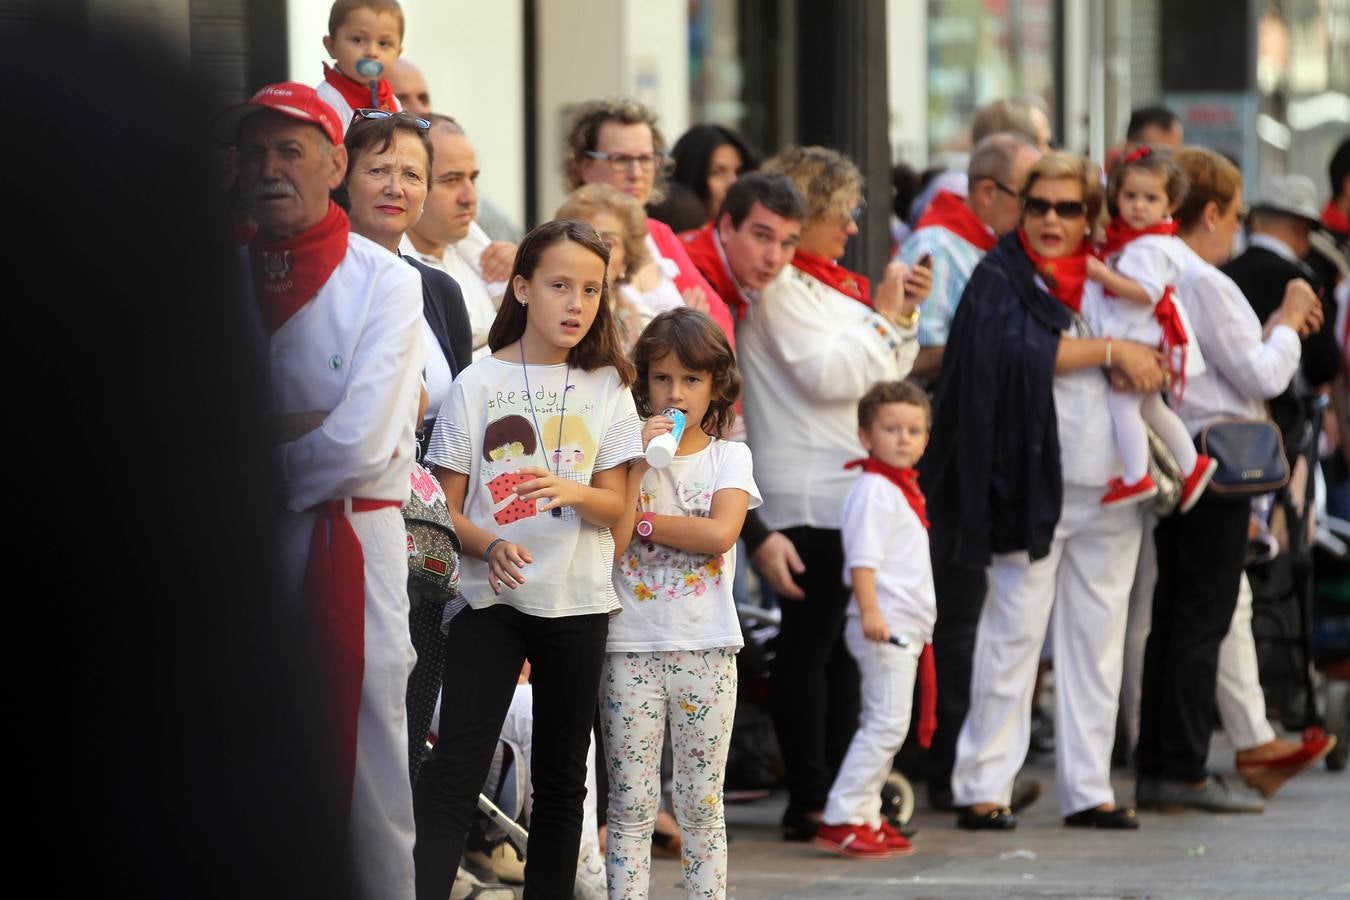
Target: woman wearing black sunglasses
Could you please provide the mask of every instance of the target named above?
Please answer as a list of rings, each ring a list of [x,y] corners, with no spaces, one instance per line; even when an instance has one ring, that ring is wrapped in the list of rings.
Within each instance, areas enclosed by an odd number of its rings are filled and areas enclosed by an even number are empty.
[[[987,567],[989,590],[977,632],[969,711],[960,734],[951,784],[961,826],[970,829],[1011,829],[1017,824],[1008,806],[1013,783],[1028,748],[1033,681],[1047,629],[1052,628],[1056,665],[1058,784],[1066,826],[1137,828],[1134,811],[1115,806],[1109,773],[1128,599],[1142,528],[1139,508],[1102,509],[1099,496],[1120,467],[1105,406],[1108,389],[1158,391],[1164,380],[1157,353],[1140,343],[1092,338],[1078,315],[1085,292],[1101,289],[1086,280],[1086,245],[1104,201],[1095,165],[1067,153],[1051,153],[1030,169],[1022,195],[1022,215],[1019,229],[1003,238],[976,268],[962,298],[945,352],[923,479],[934,522],[934,562]]]

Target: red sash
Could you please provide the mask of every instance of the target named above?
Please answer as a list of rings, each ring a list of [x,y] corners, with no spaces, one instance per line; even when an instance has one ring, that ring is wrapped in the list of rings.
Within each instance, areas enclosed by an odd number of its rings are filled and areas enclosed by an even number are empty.
[[[1082,294],[1086,279],[1086,266],[1087,250],[1085,244],[1081,244],[1075,252],[1067,256],[1054,258],[1046,258],[1036,253],[1030,246],[1023,229],[1019,228],[1017,233],[1020,244],[1035,269],[1045,282],[1051,294],[1075,313],[1079,312],[1082,304]]]
[[[353,111],[364,108],[370,108],[371,100],[371,93],[368,82],[364,82],[353,80],[336,68],[324,63],[324,80],[336,89]],[[378,109],[389,111],[400,111],[390,84],[385,78],[380,78],[377,82]],[[350,123],[341,121],[340,125],[344,132]]]
[[[818,280],[845,295],[868,306],[872,305],[870,294],[870,283],[867,277],[849,270],[833,261],[797,248],[791,264],[800,271]]]
[[[271,240],[261,232],[257,233],[249,244],[253,284],[265,327],[270,335],[275,332],[321,290],[347,252],[350,224],[346,213],[330,200],[328,211],[319,223],[305,232],[284,240]]]
[[[915,227],[915,231],[928,227],[939,227],[947,230],[986,253],[996,245],[997,237],[989,228],[967,205],[964,198],[949,191],[939,191]]]
[[[870,456],[845,463],[845,469],[860,468],[865,472],[883,475],[899,489],[926,530],[930,526],[926,516],[926,502],[918,483],[918,473],[916,469],[894,467]],[[918,662],[918,675],[920,690],[917,736],[921,747],[929,748],[936,729],[936,674],[932,646],[930,642],[922,649]]]
[[[350,808],[356,761],[357,731],[364,667],[364,624],[365,602],[364,559],[362,545],[344,510],[344,500],[323,502],[310,510],[318,515],[312,535],[304,583],[305,603],[319,631],[318,639],[324,676],[331,687],[330,697],[333,711],[338,769],[346,795],[344,809]],[[400,501],[353,499],[350,506],[353,513],[402,506]]]

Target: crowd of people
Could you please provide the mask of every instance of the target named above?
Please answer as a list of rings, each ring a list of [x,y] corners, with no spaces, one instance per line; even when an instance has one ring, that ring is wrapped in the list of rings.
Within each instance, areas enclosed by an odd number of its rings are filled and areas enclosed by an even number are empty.
[[[523,234],[478,194],[479,160],[466,129],[436,108],[418,70],[400,57],[407,24],[395,0],[336,0],[330,17],[322,82],[270,84],[217,120],[228,158],[285,503],[279,534],[289,591],[317,634],[357,882],[366,897],[493,896],[461,864],[484,785],[501,777],[503,727],[526,693],[529,803],[525,896],[646,897],[654,842],[678,845],[689,896],[726,897],[728,856],[723,800],[743,637],[734,596],[748,555],[766,599],[781,610],[768,696],[788,793],[782,836],[855,858],[890,858],[915,848],[882,814],[880,788],[912,727],[925,751],[929,800],[967,830],[1010,830],[1041,787],[1021,778],[1042,671],[1053,660],[1058,802],[1065,826],[1136,830],[1141,808],[1258,812],[1283,782],[1327,754],[1335,739],[1319,732],[1279,739],[1265,719],[1243,572],[1253,501],[1194,440],[1212,424],[1239,417],[1294,428],[1307,395],[1329,389],[1344,409],[1347,336],[1345,261],[1315,230],[1350,240],[1350,141],[1331,160],[1332,201],[1320,211],[1308,180],[1282,175],[1258,186],[1245,252],[1228,264],[1248,212],[1238,168],[1216,152],[1189,145],[1166,109],[1141,110],[1109,171],[1053,146],[1048,118],[1034,101],[998,100],[978,113],[966,168],[933,174],[899,198],[896,256],[874,280],[839,263],[860,219],[864,178],[847,156],[825,146],[785,147],[766,160],[727,127],[698,124],[669,147],[652,110],[631,99],[592,100],[574,111],[561,174],[570,193],[554,217]],[[414,543],[400,513],[411,492],[443,503],[459,549],[457,588],[408,579]],[[1236,748],[1240,786],[1207,768],[1215,706]],[[1178,475],[1171,510],[1160,511],[1151,429]],[[1133,806],[1116,798],[1109,774],[1122,743],[1138,777]],[[679,835],[659,833],[662,803],[673,811]]]

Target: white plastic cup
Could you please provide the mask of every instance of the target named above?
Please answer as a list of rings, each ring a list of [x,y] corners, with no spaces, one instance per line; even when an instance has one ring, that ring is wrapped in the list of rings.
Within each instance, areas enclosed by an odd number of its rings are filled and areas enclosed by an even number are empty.
[[[672,420],[672,430],[653,438],[646,447],[645,458],[651,467],[661,469],[669,466],[675,456],[686,425],[685,415],[681,410],[673,408],[663,410],[662,415]]]

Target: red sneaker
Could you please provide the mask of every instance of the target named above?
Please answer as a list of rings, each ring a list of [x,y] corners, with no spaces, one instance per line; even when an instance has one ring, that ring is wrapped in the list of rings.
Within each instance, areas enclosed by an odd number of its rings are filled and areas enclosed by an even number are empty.
[[[877,838],[891,851],[893,855],[902,856],[914,853],[914,849],[908,839],[894,828],[884,817],[880,823],[876,833]]]
[[[1158,491],[1155,483],[1149,475],[1145,474],[1140,480],[1132,484],[1126,484],[1120,479],[1114,479],[1110,482],[1108,491],[1101,500],[1101,505],[1105,507],[1123,506],[1142,502],[1155,496]]]
[[[1178,508],[1179,512],[1184,513],[1193,508],[1200,498],[1218,467],[1218,461],[1202,454],[1198,456],[1196,466],[1184,481]]]
[[[881,835],[862,825],[829,825],[822,823],[818,828],[814,843],[818,846],[843,856],[858,859],[889,859],[895,852],[885,844]]]

